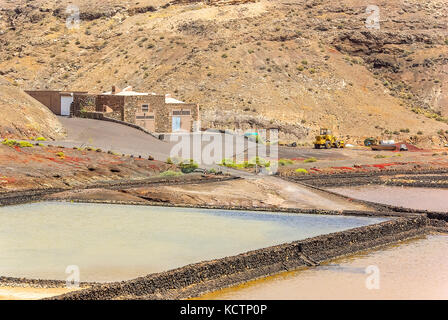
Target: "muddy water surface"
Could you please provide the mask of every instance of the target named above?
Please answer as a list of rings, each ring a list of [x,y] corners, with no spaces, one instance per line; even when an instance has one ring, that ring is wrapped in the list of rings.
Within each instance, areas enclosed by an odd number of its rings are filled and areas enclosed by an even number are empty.
[[[243,285],[223,290],[203,296],[201,299],[332,299],[448,299],[448,235],[430,235],[422,238],[407,241],[378,250],[370,251],[333,261],[327,264],[313,268],[306,268],[293,272],[286,273],[276,276],[250,282]],[[367,274],[365,269],[369,266],[375,266],[379,272],[379,282],[372,282],[372,273]],[[375,289],[371,284],[379,284],[379,288]],[[365,285],[369,282],[370,289]]]
[[[372,185],[370,186],[342,187],[328,189],[330,190],[356,199],[403,207],[420,210],[424,210],[448,212],[448,189],[424,188],[389,186],[384,186]]]
[[[80,267],[80,281],[113,281],[129,279],[155,272],[164,271],[196,262],[229,256],[251,250],[384,221],[377,218],[265,213],[258,212],[154,207],[140,206],[46,202],[0,208],[0,276],[63,280],[67,279],[66,268],[72,265]]]

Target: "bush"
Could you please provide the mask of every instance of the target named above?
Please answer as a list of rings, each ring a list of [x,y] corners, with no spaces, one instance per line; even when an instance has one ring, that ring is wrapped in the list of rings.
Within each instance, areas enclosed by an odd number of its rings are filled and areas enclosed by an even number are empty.
[[[237,167],[237,164],[231,159],[223,159],[220,164],[221,165],[226,167],[235,168]]]
[[[33,147],[33,144],[29,143],[31,142],[23,141],[19,141],[6,139],[1,143],[3,144],[12,147],[20,147],[22,148],[27,147]]]
[[[387,157],[384,155],[377,154],[377,156],[376,154],[374,158],[378,159],[382,159]]]
[[[165,171],[161,173],[160,172],[160,176],[165,177],[169,177],[182,176],[183,174],[182,172],[170,170],[166,170],[168,171]]]
[[[302,168],[299,168],[294,171],[297,173],[304,174],[308,174],[308,171],[306,169]]]
[[[318,160],[316,158],[312,157],[304,160],[305,163],[310,163],[315,162]]]
[[[173,164],[173,162],[171,158],[169,156],[166,161],[167,164]]]
[[[11,147],[16,146],[17,142],[18,141],[14,140],[5,139],[5,140],[1,142],[3,143],[1,144],[6,145]]]
[[[189,159],[191,160],[188,160],[179,164],[179,166],[182,172],[187,174],[192,172],[199,167],[198,164],[193,161],[193,159]]]
[[[64,159],[65,158],[65,154],[63,152],[59,152],[56,154],[59,158]]]
[[[270,168],[270,162],[262,158],[257,156],[258,157],[252,158],[249,162],[248,161],[249,165],[255,166],[256,165],[268,168],[269,166]]]
[[[42,137],[39,137],[34,140],[38,141],[46,141],[46,138]]]
[[[279,159],[278,163],[280,166],[284,166],[293,164],[294,162],[292,160],[288,159]]]

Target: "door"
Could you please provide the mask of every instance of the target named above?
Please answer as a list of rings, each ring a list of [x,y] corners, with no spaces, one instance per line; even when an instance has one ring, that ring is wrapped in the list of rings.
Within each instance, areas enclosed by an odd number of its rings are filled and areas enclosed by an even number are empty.
[[[136,116],[136,124],[141,127],[151,132],[155,132],[155,123],[154,114],[152,113],[147,114],[145,113],[137,113]]]
[[[73,97],[71,96],[61,96],[61,115],[64,116],[69,116],[70,114],[71,105],[73,101]]]
[[[173,116],[172,119],[172,131],[175,132],[180,130],[181,128],[181,117],[177,116]]]

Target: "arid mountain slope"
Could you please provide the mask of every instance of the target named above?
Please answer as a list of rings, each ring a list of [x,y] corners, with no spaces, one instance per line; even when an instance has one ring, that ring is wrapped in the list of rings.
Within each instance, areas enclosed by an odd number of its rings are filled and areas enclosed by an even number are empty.
[[[54,139],[63,137],[65,131],[63,127],[56,117],[48,108],[29,96],[25,93],[1,77],[0,78],[0,138],[31,138],[42,137]]]
[[[64,88],[94,91],[108,90],[113,83],[121,87],[131,85],[138,90],[168,93],[184,101],[200,103],[204,126],[221,128],[280,127],[282,139],[309,142],[320,126],[327,126],[352,142],[359,142],[368,136],[406,140],[422,145],[440,146],[446,143],[448,108],[448,9],[444,0],[394,0],[384,1],[350,0],[344,1],[298,0],[260,1],[230,5],[217,5],[194,1],[149,1],[78,1],[81,20],[79,28],[67,29],[65,8],[69,2],[10,0],[1,13],[0,26],[0,72],[24,88]],[[372,4],[379,6],[380,30],[367,28],[366,21],[371,15],[365,9]]]

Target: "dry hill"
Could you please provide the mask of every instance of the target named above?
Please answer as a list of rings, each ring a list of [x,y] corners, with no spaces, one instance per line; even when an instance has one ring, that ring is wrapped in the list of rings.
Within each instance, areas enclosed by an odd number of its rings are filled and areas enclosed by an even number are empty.
[[[64,134],[64,128],[50,110],[46,107],[4,79],[0,77],[0,138],[30,138],[43,137],[53,139],[62,137]]]
[[[448,10],[445,0],[369,0],[325,1],[321,0],[199,1],[177,0],[172,2],[143,0],[139,1],[78,1],[81,23],[79,29],[67,29],[65,8],[69,2],[9,0],[1,12],[0,27],[0,72],[24,88],[63,88],[93,91],[108,90],[113,83],[123,87],[130,84],[137,89],[170,94],[186,101],[199,103],[205,127],[233,128],[238,127],[280,127],[282,139],[309,142],[320,126],[328,126],[352,142],[358,142],[369,136],[406,140],[422,145],[444,146],[448,135],[448,34],[447,30]],[[380,8],[380,30],[366,28],[367,6],[374,4]]]

